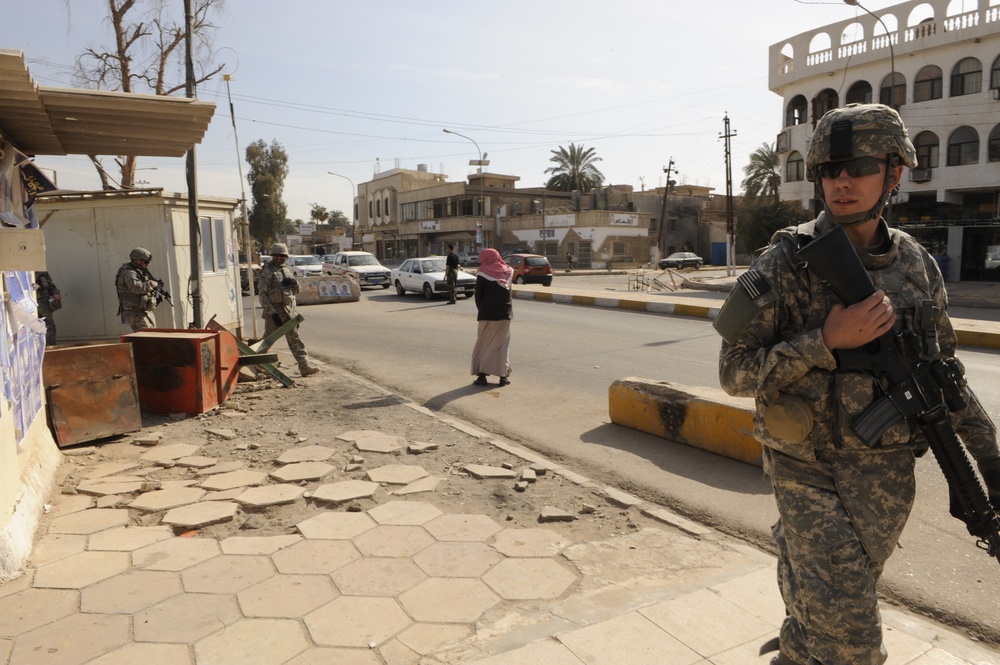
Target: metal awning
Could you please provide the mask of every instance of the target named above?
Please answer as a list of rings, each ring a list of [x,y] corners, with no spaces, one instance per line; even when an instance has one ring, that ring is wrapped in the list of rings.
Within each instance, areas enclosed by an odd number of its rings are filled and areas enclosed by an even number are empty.
[[[21,50],[0,49],[0,132],[20,150],[29,155],[108,155],[180,157],[202,140],[215,110],[215,104],[194,99],[70,88],[40,87],[32,80]]]

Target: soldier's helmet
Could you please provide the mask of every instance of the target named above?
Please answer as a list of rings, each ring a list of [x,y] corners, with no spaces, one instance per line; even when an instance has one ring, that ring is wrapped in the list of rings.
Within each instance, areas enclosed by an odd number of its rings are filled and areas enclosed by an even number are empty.
[[[270,255],[274,256],[279,255],[287,257],[288,255],[288,250],[286,245],[282,243],[276,243],[272,245],[270,251]]]
[[[818,122],[812,137],[806,160],[806,174],[809,181],[814,181],[816,167],[820,164],[883,153],[899,155],[900,162],[911,168],[917,167],[916,153],[900,116],[893,108],[882,104],[850,104],[845,107],[830,110]]]
[[[147,261],[151,261],[152,257],[151,253],[146,249],[141,247],[137,247],[131,250],[129,257],[131,261],[140,260]]]

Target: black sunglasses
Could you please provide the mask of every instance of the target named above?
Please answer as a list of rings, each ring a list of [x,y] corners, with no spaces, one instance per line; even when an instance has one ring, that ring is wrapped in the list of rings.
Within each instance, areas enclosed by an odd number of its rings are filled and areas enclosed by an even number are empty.
[[[877,174],[880,172],[880,164],[890,164],[888,159],[872,157],[860,157],[854,159],[841,161],[829,162],[819,164],[816,168],[821,178],[835,178],[839,176],[842,170],[846,170],[848,176],[854,178]]]

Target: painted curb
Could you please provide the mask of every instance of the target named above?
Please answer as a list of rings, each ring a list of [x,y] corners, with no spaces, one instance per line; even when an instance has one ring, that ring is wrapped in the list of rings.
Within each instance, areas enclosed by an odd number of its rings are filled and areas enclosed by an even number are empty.
[[[692,387],[635,377],[628,377],[614,382],[609,389],[609,414],[613,423],[684,444],[749,464],[761,466],[762,447],[752,436],[754,404],[752,399],[732,398],[719,390]]]

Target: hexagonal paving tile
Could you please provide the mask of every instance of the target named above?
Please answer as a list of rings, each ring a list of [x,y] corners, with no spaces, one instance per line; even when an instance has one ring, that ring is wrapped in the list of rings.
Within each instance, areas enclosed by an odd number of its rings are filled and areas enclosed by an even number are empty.
[[[419,526],[386,526],[380,525],[356,537],[352,540],[362,554],[366,556],[383,557],[408,557],[414,555],[435,542],[433,537],[423,528]]]
[[[497,534],[492,544],[496,550],[509,557],[545,557],[557,554],[571,542],[552,530],[539,528],[519,528],[517,529],[505,529]]]
[[[376,526],[375,521],[365,513],[353,513],[323,512],[296,525],[296,529],[304,536],[311,539],[349,539]]]
[[[371,481],[380,483],[404,485],[429,475],[423,467],[417,465],[391,464],[369,470],[367,474]]]
[[[151,527],[127,526],[107,530],[91,535],[88,540],[88,549],[92,551],[104,550],[123,551],[132,551],[156,542],[173,537],[173,531],[169,526],[162,525]]]
[[[82,475],[82,478],[86,480],[92,480],[116,474],[143,466],[142,462],[138,460],[134,460],[126,462],[107,462],[98,464],[91,468]]]
[[[421,525],[434,518],[443,514],[441,510],[429,503],[418,501],[404,501],[399,500],[387,502],[369,510],[366,512],[380,524],[389,525]]]
[[[428,578],[399,596],[399,602],[416,621],[436,623],[470,623],[479,619],[484,612],[502,600],[480,580],[463,578],[459,579]]]
[[[276,536],[233,536],[222,540],[220,544],[224,554],[251,554],[268,555],[301,541],[303,536],[295,534]]]
[[[81,593],[80,609],[85,612],[111,614],[129,614],[139,611],[173,596],[183,591],[179,576],[175,572],[132,570],[83,589]]]
[[[277,573],[268,556],[221,555],[212,559],[188,568],[180,574],[186,592],[203,593],[235,593],[263,581]]]
[[[89,535],[103,530],[128,524],[128,509],[91,509],[55,518],[49,528],[49,533],[59,533]]]
[[[576,575],[552,559],[506,559],[495,566],[481,577],[483,581],[504,598],[510,600],[551,599],[558,597],[576,581]]]
[[[351,563],[330,574],[333,580],[343,595],[393,597],[412,587],[427,576],[409,559],[397,558],[379,558],[365,558]]]
[[[199,445],[179,443],[181,444],[174,444],[157,446],[140,455],[139,459],[148,462],[170,461],[195,455],[200,449]]]
[[[239,610],[234,597],[230,595],[208,594],[180,594],[135,614],[133,618],[133,632],[135,641],[148,642],[191,643],[217,632],[240,619]]]
[[[420,655],[429,655],[442,648],[464,639],[472,634],[471,628],[467,626],[450,624],[432,624],[421,623],[410,626],[397,637],[398,641]]]
[[[391,453],[406,447],[406,440],[402,437],[386,434],[373,430],[362,430],[348,432],[338,435],[337,439],[353,442],[358,451]]]
[[[299,462],[291,463],[270,473],[270,476],[278,481],[287,483],[305,481],[318,480],[334,471],[334,467],[324,462],[314,461],[310,462]]]
[[[206,494],[205,490],[192,487],[179,488],[153,491],[143,494],[130,503],[128,507],[151,512],[165,510],[198,502]]]
[[[314,461],[319,462],[327,460],[336,452],[335,449],[324,446],[316,445],[309,445],[287,450],[278,457],[276,461],[280,464],[289,464],[299,462],[310,462]]]
[[[235,664],[242,663],[253,663],[257,665],[282,665],[309,646],[302,629],[296,621],[273,619],[242,619],[224,630],[198,642],[195,646],[195,655],[198,662]]]
[[[258,508],[292,503],[304,494],[305,488],[288,484],[277,484],[247,489],[239,494],[234,500],[241,505]]]
[[[479,542],[436,542],[413,557],[413,561],[431,577],[478,577],[502,560],[502,556],[486,544]]]
[[[39,568],[36,573],[33,585],[37,588],[55,588],[78,589],[127,571],[131,563],[130,555],[125,552],[83,552]]]
[[[412,622],[394,599],[386,598],[356,597],[341,596],[306,616],[304,621],[314,641],[321,646],[366,647],[371,643],[380,644],[408,626]]]
[[[232,520],[238,508],[238,504],[226,501],[203,501],[197,503],[172,509],[165,514],[162,519],[162,523],[184,528],[195,529]]]
[[[239,470],[216,474],[210,476],[200,483],[201,487],[207,490],[219,491],[231,489],[238,487],[259,485],[265,482],[267,475],[264,473],[242,469]]]
[[[28,589],[0,599],[0,635],[14,637],[72,614],[76,611],[77,595],[76,591],[51,589]]]
[[[220,547],[216,540],[204,538],[173,538],[141,548],[133,553],[133,566],[140,569],[174,571],[179,571],[201,562],[220,555]]]
[[[306,540],[273,554],[271,558],[280,573],[308,574],[328,574],[347,564],[358,559],[362,556],[351,542],[339,540]]]
[[[496,522],[487,516],[474,514],[446,514],[427,522],[424,526],[436,539],[443,541],[484,541],[503,529]]]
[[[249,617],[300,618],[339,596],[338,591],[328,575],[278,574],[238,593],[237,597],[244,615]]]
[[[31,552],[30,561],[33,566],[40,567],[52,562],[86,551],[88,537],[83,535],[67,534],[50,534],[43,538],[38,539]]]
[[[121,647],[129,641],[129,618],[123,615],[75,614],[46,625],[18,637],[10,656],[10,662],[19,665],[74,665],[83,663]]]
[[[377,483],[358,480],[349,480],[321,485],[313,492],[313,500],[337,504],[360,498],[371,498],[380,487]]]
[[[132,642],[117,650],[91,661],[86,665],[133,665],[137,663],[142,663],[180,665],[194,665],[188,652],[189,647],[185,644],[170,644],[140,643]]]

